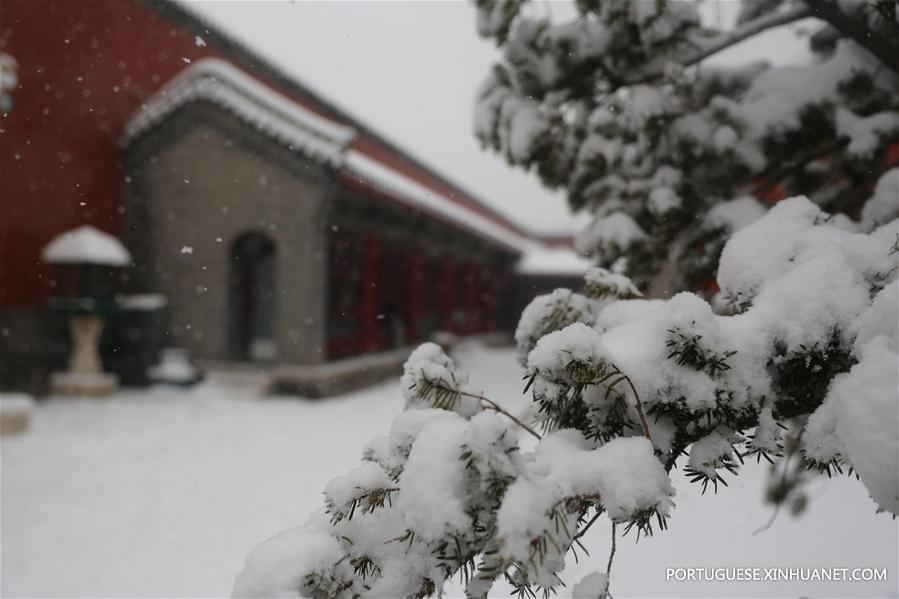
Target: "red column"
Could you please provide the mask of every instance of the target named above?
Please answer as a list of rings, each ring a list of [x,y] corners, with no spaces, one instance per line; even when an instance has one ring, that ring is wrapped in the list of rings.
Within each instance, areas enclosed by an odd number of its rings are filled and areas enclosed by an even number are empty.
[[[501,275],[492,267],[487,267],[487,275],[486,279],[488,288],[487,295],[484,302],[485,318],[485,330],[494,331],[498,329],[496,317],[498,299],[501,287]]]
[[[420,245],[416,244],[413,248],[410,259],[409,280],[408,317],[407,343],[414,344],[421,340],[422,304],[423,292],[422,288],[425,259],[424,251]]]
[[[378,253],[378,237],[373,233],[368,233],[365,238],[362,279],[361,306],[360,314],[361,318],[361,347],[364,352],[372,352],[378,350],[377,327],[378,293],[377,287],[379,266]]]
[[[899,165],[899,143],[893,143],[888,147],[887,156],[887,166]]]
[[[456,295],[455,282],[455,263],[452,255],[445,255],[443,259],[440,287],[440,301],[439,305],[440,309],[439,313],[441,329],[445,331],[453,331],[453,325],[452,319]]]
[[[471,261],[468,266],[466,278],[466,332],[471,333],[479,332],[480,325],[478,317],[479,295],[480,295],[479,266],[475,261]]]

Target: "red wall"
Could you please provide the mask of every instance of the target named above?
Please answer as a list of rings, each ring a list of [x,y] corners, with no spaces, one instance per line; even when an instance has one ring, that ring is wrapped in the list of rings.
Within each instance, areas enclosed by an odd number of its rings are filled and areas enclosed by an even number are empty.
[[[211,47],[197,47],[193,35],[178,30],[147,9],[127,1],[113,0],[65,1],[3,0],[0,15],[0,48],[18,61],[19,88],[13,93],[14,109],[1,120],[0,148],[0,306],[41,303],[47,297],[49,268],[39,261],[40,248],[56,234],[86,222],[119,236],[122,187],[116,142],[127,119],[149,94],[187,65],[182,58],[194,59],[217,54]]]

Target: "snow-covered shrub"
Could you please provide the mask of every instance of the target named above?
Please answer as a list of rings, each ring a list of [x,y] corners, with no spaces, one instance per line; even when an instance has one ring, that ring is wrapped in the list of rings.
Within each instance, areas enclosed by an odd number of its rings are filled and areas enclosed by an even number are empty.
[[[718,280],[725,295],[739,299],[740,310],[720,316],[699,296],[684,292],[665,302],[628,299],[635,291],[630,282],[608,272],[591,271],[585,282],[602,290],[601,300],[561,289],[537,299],[523,314],[517,338],[540,433],[476,390],[438,345],[424,344],[406,362],[402,383],[406,405],[387,435],[368,444],[360,467],[326,485],[324,507],[304,525],[264,543],[251,554],[233,589],[236,596],[419,597],[438,594],[449,577],[460,576],[469,597],[484,597],[500,576],[522,593],[556,590],[567,553],[600,514],[640,535],[666,528],[666,518],[675,517],[671,477],[678,469],[703,487],[725,483],[747,457],[776,457],[785,451],[784,431],[807,419],[799,446],[808,467],[854,469],[879,509],[899,512],[899,401],[897,397],[899,270],[899,218],[867,232],[851,230],[804,197],[786,200],[733,236],[722,253]],[[573,588],[576,597],[608,592],[607,574],[594,573]],[[540,439],[527,451],[517,440],[522,431]]]

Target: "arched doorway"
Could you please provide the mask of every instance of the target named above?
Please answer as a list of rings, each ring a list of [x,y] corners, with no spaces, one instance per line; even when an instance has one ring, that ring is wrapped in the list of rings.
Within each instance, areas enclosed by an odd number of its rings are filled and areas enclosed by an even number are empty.
[[[237,360],[269,361],[277,358],[276,315],[276,293],[277,289],[276,262],[276,247],[271,238],[261,233],[246,233],[237,238],[231,247],[229,293],[229,343],[231,356]]]

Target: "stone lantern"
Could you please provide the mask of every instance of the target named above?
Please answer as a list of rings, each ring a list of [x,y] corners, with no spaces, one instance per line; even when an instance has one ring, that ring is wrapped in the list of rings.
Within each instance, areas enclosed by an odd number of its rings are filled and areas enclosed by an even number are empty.
[[[115,291],[116,270],[131,263],[131,256],[118,239],[89,225],[84,225],[55,237],[43,250],[42,257],[45,262],[53,264],[55,268],[53,293],[49,308],[68,315],[71,338],[71,352],[67,371],[51,374],[51,393],[61,395],[82,395],[97,396],[113,394],[118,388],[118,376],[102,371],[99,353],[99,340],[103,329],[104,317],[116,310]]]

